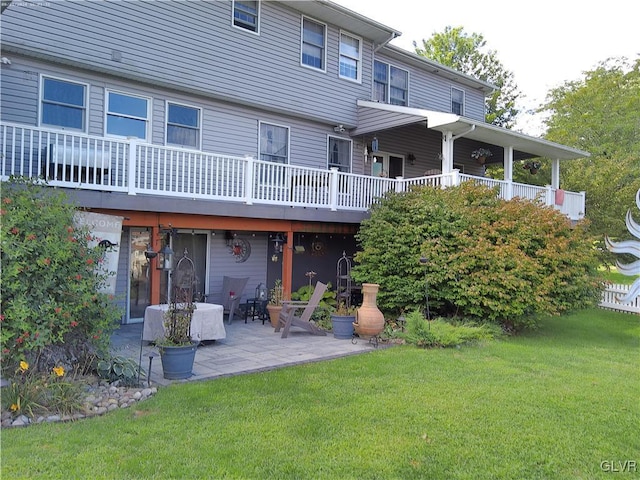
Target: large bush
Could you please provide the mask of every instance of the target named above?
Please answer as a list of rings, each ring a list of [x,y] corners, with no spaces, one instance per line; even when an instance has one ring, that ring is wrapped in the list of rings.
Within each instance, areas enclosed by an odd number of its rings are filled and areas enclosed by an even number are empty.
[[[390,314],[424,307],[427,293],[433,313],[445,316],[460,316],[483,321],[492,321],[514,329],[535,325],[537,314],[557,314],[594,305],[600,297],[602,282],[598,275],[598,254],[583,224],[572,226],[569,220],[557,210],[522,199],[507,201],[499,200],[494,190],[465,181],[460,187],[446,188],[419,187],[405,193],[391,193],[372,208],[371,217],[363,222],[357,237],[362,249],[355,257],[356,264],[352,271],[355,280],[379,283],[381,287],[378,297],[380,307]],[[420,257],[427,258],[426,264],[420,264]]]
[[[13,179],[2,183],[0,213],[2,218],[1,235],[1,266],[2,270],[1,317],[2,326],[0,334],[2,352],[1,365],[3,374],[11,375],[22,361],[27,361],[33,371],[50,372],[52,367],[63,365],[68,369],[88,369],[94,356],[108,350],[111,334],[121,314],[109,295],[98,292],[108,278],[95,267],[103,261],[105,250],[100,247],[89,247],[94,239],[86,227],[74,227],[73,217],[76,210],[63,194],[54,189],[25,180]]]

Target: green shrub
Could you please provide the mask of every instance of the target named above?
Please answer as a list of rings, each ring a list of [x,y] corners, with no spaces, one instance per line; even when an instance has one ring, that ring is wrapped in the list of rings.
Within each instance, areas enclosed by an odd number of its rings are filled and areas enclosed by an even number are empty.
[[[123,386],[136,386],[141,375],[144,376],[144,370],[140,368],[138,364],[132,359],[121,356],[109,356],[98,361],[96,369],[99,377],[107,380],[110,382],[120,381]]]
[[[492,340],[502,335],[501,330],[497,325],[479,324],[472,322],[455,321],[451,322],[441,318],[428,321],[424,318],[421,312],[415,311],[409,314],[406,319],[407,323],[405,334],[399,334],[400,337],[405,339],[407,343],[414,344],[421,347],[438,347],[447,348],[459,346],[485,340]]]
[[[336,302],[335,293],[331,289],[332,284],[328,281],[327,287],[317,307],[312,314],[311,319],[313,322],[323,329],[330,331],[332,328],[330,317],[330,313],[335,309]],[[297,301],[301,301],[305,302],[309,301],[315,288],[315,285],[304,285],[296,291],[291,293],[291,299]]]
[[[387,194],[383,200],[373,206],[371,216],[362,223],[357,238],[363,249],[356,253],[352,275],[356,281],[379,283],[378,306],[391,317],[405,309],[424,309],[427,293],[433,313],[446,317],[454,316],[498,323],[511,330],[535,327],[539,314],[554,315],[598,304],[602,288],[602,280],[598,273],[599,257],[584,223],[573,226],[563,214],[551,207],[546,207],[518,198],[508,201],[499,200],[496,190],[466,182],[460,186],[444,189],[428,187],[417,187],[408,192]],[[428,259],[424,265],[419,262],[420,256]]]
[[[2,249],[1,258],[2,283],[0,320],[3,324],[0,333],[2,353],[1,365],[3,373],[11,375],[21,360],[27,360],[35,371],[47,372],[61,361],[59,352],[52,352],[57,347],[66,351],[68,361],[61,360],[68,369],[73,365],[89,366],[96,352],[108,350],[110,336],[120,317],[120,312],[112,297],[99,291],[108,276],[95,269],[103,260],[104,248],[89,246],[95,239],[86,227],[74,227],[74,214],[76,210],[63,193],[32,181],[13,178],[2,184],[0,211],[2,219],[0,239]]]

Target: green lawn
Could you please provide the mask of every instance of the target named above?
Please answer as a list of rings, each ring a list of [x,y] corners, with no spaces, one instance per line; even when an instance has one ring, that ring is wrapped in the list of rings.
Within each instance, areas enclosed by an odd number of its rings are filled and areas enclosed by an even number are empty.
[[[161,388],[157,395],[131,409],[117,411],[98,418],[66,424],[51,424],[2,431],[2,478],[118,479],[175,478],[309,479],[314,478],[359,479],[552,479],[639,478],[640,474],[640,348],[640,316],[600,310],[588,310],[570,316],[546,319],[539,331],[478,346],[456,349],[422,350],[411,347],[395,347],[361,355],[267,372]]]

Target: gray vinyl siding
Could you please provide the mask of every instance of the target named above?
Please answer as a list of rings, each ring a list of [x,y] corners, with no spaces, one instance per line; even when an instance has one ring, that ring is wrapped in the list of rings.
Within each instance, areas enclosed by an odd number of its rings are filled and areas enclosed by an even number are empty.
[[[37,8],[28,8],[13,4],[3,14],[2,44],[15,46],[119,76],[168,85],[216,97],[346,124],[355,124],[356,114],[355,99],[370,96],[371,65],[366,61],[371,55],[371,43],[363,39],[363,75],[361,84],[338,79],[338,28],[328,27],[327,73],[317,72],[300,66],[300,14],[277,2],[262,2],[260,36],[231,27],[231,2],[169,2],[147,1],[123,2],[77,2],[61,1],[43,3]],[[121,55],[121,61],[113,60],[113,55]]]
[[[14,66],[2,65],[1,76],[1,83],[2,85],[0,103],[1,117],[3,121],[22,123],[35,126],[37,123],[37,102],[34,101],[38,94],[38,76],[37,72],[29,71],[25,71]]]
[[[37,72],[32,76],[47,75],[88,84],[89,88],[88,104],[89,134],[100,136],[104,134],[105,110],[105,90],[117,91],[150,98],[151,104],[151,143],[164,145],[166,125],[165,109],[167,101],[190,105],[202,109],[202,150],[213,153],[240,157],[248,155],[258,158],[259,121],[290,127],[290,164],[317,168],[327,168],[327,134],[334,134],[332,126],[293,116],[287,116],[263,110],[257,110],[249,107],[142,85],[94,73],[76,71],[60,65],[53,65],[23,57],[13,56],[11,68],[3,68],[3,101],[1,106],[2,120],[36,126],[39,99],[38,80],[34,81],[25,88],[26,83],[21,81],[23,71]]]
[[[376,60],[401,68],[409,72],[409,107],[439,111],[451,113],[451,86],[455,87],[465,92],[465,109],[464,116],[473,119],[484,121],[484,96],[480,91],[439,76],[433,73],[422,70],[379,52],[375,56]]]
[[[238,263],[230,253],[224,238],[224,232],[216,231],[216,235],[211,237],[209,255],[208,281],[207,302],[212,303],[221,303],[222,284],[224,275],[241,278],[246,277],[250,278],[240,298],[243,304],[247,298],[253,298],[257,287],[260,282],[266,284],[267,261],[270,261],[269,241],[267,233],[259,233],[243,232],[238,235],[249,243],[251,248],[251,254],[245,262]]]

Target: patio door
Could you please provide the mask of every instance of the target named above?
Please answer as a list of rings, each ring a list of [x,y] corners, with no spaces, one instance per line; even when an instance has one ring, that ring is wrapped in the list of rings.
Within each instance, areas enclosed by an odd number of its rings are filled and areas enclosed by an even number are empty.
[[[404,175],[404,156],[380,152],[378,152],[373,155],[372,172],[372,176],[395,178]]]
[[[128,311],[128,323],[136,323],[142,321],[146,307],[150,305],[150,264],[144,253],[147,247],[147,244],[151,243],[151,235],[149,231],[145,229],[130,229],[130,244],[129,267],[130,277]]]
[[[179,230],[176,234],[171,237],[171,247],[174,252],[174,259],[173,264],[174,268],[183,256],[186,250],[188,256],[194,263],[196,279],[196,284],[194,288],[194,298],[197,302],[202,300],[207,287],[206,277],[207,269],[207,251],[209,234],[205,231]],[[167,280],[170,280],[167,275],[162,275],[160,287],[161,297],[161,303],[167,302],[170,285],[167,285]]]

